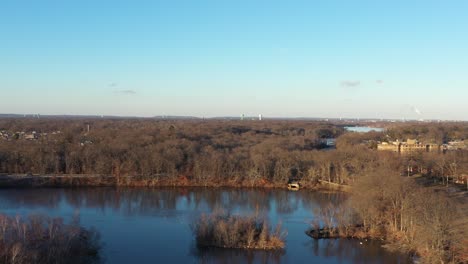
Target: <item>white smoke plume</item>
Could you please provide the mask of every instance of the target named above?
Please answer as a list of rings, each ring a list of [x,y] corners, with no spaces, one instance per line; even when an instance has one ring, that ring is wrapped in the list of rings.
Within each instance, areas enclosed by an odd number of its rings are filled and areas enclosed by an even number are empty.
[[[422,114],[420,110],[415,106],[412,106],[412,110],[418,115],[421,115]]]

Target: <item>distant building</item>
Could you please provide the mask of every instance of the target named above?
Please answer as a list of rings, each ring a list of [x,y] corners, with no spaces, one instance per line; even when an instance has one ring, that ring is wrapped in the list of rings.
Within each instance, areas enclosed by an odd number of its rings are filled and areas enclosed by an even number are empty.
[[[377,147],[378,150],[388,151],[392,151],[402,153],[422,152],[439,151],[441,148],[441,146],[437,144],[429,143],[422,143],[414,139],[407,139],[407,141],[405,142],[396,141],[390,142],[383,142],[378,144]]]
[[[334,147],[336,144],[336,139],[334,138],[328,138],[325,140],[325,144],[329,147]]]
[[[336,146],[336,139],[334,138],[322,138],[324,139],[320,139],[319,142],[323,147],[332,148]]]
[[[377,149],[380,150],[389,151],[400,152],[400,144],[397,140],[396,142],[392,142],[390,143],[384,142],[380,143],[377,145]]]
[[[448,143],[443,145],[444,150],[457,150],[468,149],[468,146],[465,140],[452,140],[454,141],[449,141]]]
[[[36,140],[38,138],[36,133],[31,133],[33,134],[28,134],[24,135],[24,139],[29,140]]]

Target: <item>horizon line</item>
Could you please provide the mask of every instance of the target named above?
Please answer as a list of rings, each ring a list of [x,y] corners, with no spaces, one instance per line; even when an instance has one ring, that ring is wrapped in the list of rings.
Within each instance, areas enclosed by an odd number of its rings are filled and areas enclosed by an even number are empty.
[[[46,118],[50,117],[55,118],[59,117],[94,118],[106,118],[151,119],[219,119],[242,120],[241,116],[234,116],[230,115],[222,116],[203,116],[181,115],[158,115],[148,116],[126,115],[115,115],[83,114],[32,114],[0,113],[0,118],[17,118],[21,117],[26,118]],[[430,118],[426,119],[404,118],[387,118],[365,117],[324,117],[302,116],[286,116],[288,117],[271,116],[271,117],[262,115],[262,120],[257,119],[260,117],[253,115],[245,115],[243,121],[250,121],[255,120],[259,121],[266,120],[284,120],[293,119],[298,120],[335,121],[356,121],[367,122],[371,121],[380,122],[388,121],[401,122],[439,122],[443,121],[448,122],[468,122],[468,120],[446,119],[438,119]]]

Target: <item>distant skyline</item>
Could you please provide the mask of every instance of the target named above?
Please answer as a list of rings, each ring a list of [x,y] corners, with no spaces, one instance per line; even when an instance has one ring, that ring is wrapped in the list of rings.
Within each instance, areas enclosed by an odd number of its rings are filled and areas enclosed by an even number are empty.
[[[168,115],[207,117],[239,115],[273,117],[366,118],[468,120],[468,68],[467,1],[251,1],[89,1],[32,1],[5,0],[0,2],[0,113],[59,115],[109,115],[146,117]]]

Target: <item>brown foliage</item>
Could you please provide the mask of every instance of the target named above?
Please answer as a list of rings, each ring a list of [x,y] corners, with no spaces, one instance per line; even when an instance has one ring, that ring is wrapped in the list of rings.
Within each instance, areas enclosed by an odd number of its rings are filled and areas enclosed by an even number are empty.
[[[316,180],[324,175],[334,181],[345,183],[351,178],[347,176],[357,173],[351,165],[336,165],[336,172],[329,166],[322,166],[319,149],[323,148],[322,138],[339,136],[344,132],[341,127],[322,122],[284,121],[247,122],[214,120],[210,121],[169,120],[159,121],[139,119],[115,120],[101,120],[97,119],[85,120],[46,119],[40,120],[5,119],[0,121],[0,130],[5,130],[12,135],[17,132],[32,133],[32,128],[41,136],[36,140],[26,140],[18,133],[18,138],[0,139],[0,173],[16,174],[67,175],[109,175],[118,178],[118,183],[130,183],[121,177],[144,177],[145,181],[133,185],[171,184],[204,185],[231,185],[254,186],[264,183],[284,187],[291,178],[302,179],[308,185],[316,185]],[[178,180],[181,175],[187,178],[188,182]],[[87,124],[90,124],[91,130],[87,132]],[[311,168],[315,173],[310,175]]]
[[[200,218],[192,227],[196,239],[197,245],[202,246],[229,248],[254,249],[273,250],[284,248],[285,244],[284,240],[285,234],[281,229],[281,225],[277,225],[276,230],[271,230],[266,220],[253,216],[242,217],[220,212],[209,215],[202,215]]]
[[[29,263],[97,263],[100,261],[98,253],[100,247],[98,234],[93,230],[87,230],[80,227],[77,221],[69,225],[64,224],[62,220],[58,218],[54,219],[39,215],[30,216],[28,219],[23,219],[19,216],[11,217],[4,215],[0,215],[0,263],[10,263],[14,264]]]
[[[444,263],[455,261],[461,257],[458,247],[462,241],[456,234],[462,231],[454,223],[459,216],[454,201],[444,195],[416,184],[412,178],[399,175],[387,167],[383,167],[361,177],[355,183],[351,200],[351,205],[360,217],[366,231],[379,237],[386,237],[388,241],[397,243],[400,248],[418,252],[427,262],[431,263],[435,262]]]

